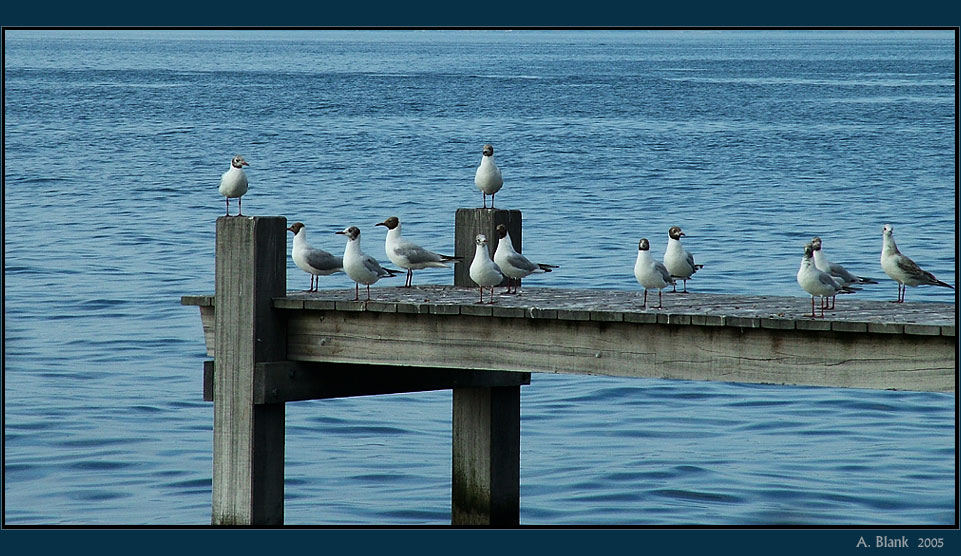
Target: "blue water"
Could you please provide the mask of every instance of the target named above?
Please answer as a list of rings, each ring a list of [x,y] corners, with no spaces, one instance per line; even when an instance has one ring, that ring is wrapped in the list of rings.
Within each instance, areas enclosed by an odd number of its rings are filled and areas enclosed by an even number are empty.
[[[882,224],[892,223],[900,249],[942,279],[955,284],[955,43],[951,32],[921,31],[377,31],[279,32],[8,31],[5,36],[4,326],[5,416],[4,519],[7,524],[205,524],[210,522],[212,406],[202,401],[203,336],[196,308],[180,306],[180,295],[213,293],[215,219],[225,211],[216,183],[236,152],[251,162],[244,212],[306,222],[312,244],[340,252],[344,239],[332,233],[353,224],[362,228],[364,249],[384,261],[382,219],[397,214],[407,237],[440,252],[452,251],[454,210],[480,204],[472,174],[488,141],[506,178],[496,206],[524,211],[524,253],[562,267],[525,285],[638,290],[632,271],[638,238],[647,236],[662,254],[668,226],[682,225],[687,246],[705,267],[688,286],[695,292],[796,295],[800,314],[809,302],[794,280],[804,242],[819,234],[831,259],[881,282],[856,294],[864,299],[895,299],[897,289],[878,266]],[[536,375],[522,391],[521,523],[531,525],[812,524],[827,525],[934,525],[955,523],[956,397],[944,394],[547,375]],[[286,523],[291,524],[447,524],[450,510],[450,392],[288,403],[286,449]],[[955,302],[951,289],[910,288],[907,301]],[[451,283],[449,270],[416,273],[414,283]],[[306,289],[309,278],[289,263],[288,288]],[[326,289],[352,286],[341,274],[321,280]]]

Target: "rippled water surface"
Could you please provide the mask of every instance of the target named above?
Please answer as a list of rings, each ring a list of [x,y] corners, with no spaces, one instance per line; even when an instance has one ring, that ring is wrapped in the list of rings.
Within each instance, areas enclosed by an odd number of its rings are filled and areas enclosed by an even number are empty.
[[[892,223],[900,249],[943,280],[955,284],[955,46],[952,32],[717,31],[145,32],[23,31],[6,33],[4,226],[5,520],[7,524],[204,524],[210,521],[212,406],[201,400],[204,345],[197,309],[180,305],[181,294],[213,293],[215,219],[225,210],[216,185],[236,152],[251,162],[244,212],[304,221],[313,244],[340,252],[344,241],[332,232],[357,224],[367,252],[385,260],[379,221],[398,214],[410,238],[439,252],[452,251],[454,210],[480,205],[472,177],[484,142],[493,143],[506,180],[496,205],[524,211],[524,252],[562,269],[524,282],[539,286],[638,289],[632,271],[638,238],[647,236],[660,256],[671,224],[685,228],[687,245],[705,267],[688,286],[699,292],[797,295],[799,313],[807,302],[794,279],[804,242],[819,234],[831,259],[881,282],[856,294],[867,299],[893,299],[897,289],[878,266],[882,224]],[[807,524],[934,525],[955,523],[955,395],[549,375],[536,375],[522,391],[521,524]],[[290,524],[444,524],[450,521],[450,392],[288,403],[286,449],[286,522]],[[908,290],[908,301],[955,302],[952,290],[925,287]],[[414,277],[422,283],[450,283],[450,271],[429,270]],[[290,262],[287,287],[304,290],[309,279]],[[351,286],[342,274],[321,281],[328,289]]]

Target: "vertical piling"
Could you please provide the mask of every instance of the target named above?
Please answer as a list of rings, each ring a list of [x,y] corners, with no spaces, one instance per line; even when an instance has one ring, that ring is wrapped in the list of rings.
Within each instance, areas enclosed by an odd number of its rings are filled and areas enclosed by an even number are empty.
[[[483,233],[487,237],[491,257],[495,253],[498,240],[496,229],[497,225],[504,224],[507,228],[516,250],[521,253],[522,235],[522,216],[520,210],[486,209],[482,208],[472,209],[461,208],[456,210],[455,219],[455,256],[463,257],[461,262],[454,263],[454,285],[464,287],[478,287],[470,278],[469,268],[475,254],[475,238],[478,233]],[[506,278],[501,285],[506,287]]]
[[[519,522],[520,459],[520,386],[504,387],[454,388],[452,418],[452,525],[516,526]],[[496,228],[500,223],[506,225],[516,251],[521,251],[522,216],[520,210],[486,209],[457,209],[455,216],[455,254],[464,258],[454,267],[454,286],[477,287],[468,274],[475,252],[475,235],[481,232],[487,236],[491,255],[496,251],[498,240]]]
[[[215,312],[216,343],[213,397],[214,411],[212,525],[279,525],[283,523],[285,404],[253,404],[255,363],[286,359],[286,333],[284,321],[272,307],[272,298],[285,295],[286,285],[286,219],[282,217],[219,217],[216,224]]]
[[[465,525],[515,526],[519,524],[520,461],[520,386],[505,387],[455,388],[453,392],[452,457],[452,525]]]

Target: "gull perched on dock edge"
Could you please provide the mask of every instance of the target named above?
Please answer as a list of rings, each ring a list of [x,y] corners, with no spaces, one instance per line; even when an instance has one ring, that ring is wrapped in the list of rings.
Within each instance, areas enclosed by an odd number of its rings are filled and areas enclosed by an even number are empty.
[[[876,280],[855,275],[845,269],[842,265],[829,261],[823,251],[821,238],[816,236],[811,241],[815,266],[820,270],[827,273],[841,282],[843,285],[850,286],[854,284],[879,284]]]
[[[343,259],[321,249],[311,247],[307,241],[307,234],[304,223],[296,222],[286,229],[294,233],[292,252],[292,259],[299,268],[310,275],[310,288],[306,291],[311,292],[318,291],[319,281],[319,276],[324,276],[343,271]]]
[[[816,318],[814,296],[821,296],[821,317],[823,318],[827,298],[832,298],[840,293],[854,293],[855,290],[845,285],[828,274],[818,269],[813,263],[813,247],[810,242],[804,245],[804,252],[797,275],[797,282],[802,288],[811,295],[812,317]]]
[[[391,262],[407,270],[407,275],[404,287],[411,287],[413,270],[418,270],[430,267],[441,268],[449,268],[449,262],[463,260],[461,257],[443,255],[429,251],[414,243],[403,239],[401,235],[401,224],[397,216],[391,216],[376,226],[385,226],[388,230],[385,242],[385,251]]]
[[[490,257],[488,241],[484,234],[476,234],[475,241],[476,246],[474,258],[469,269],[469,274],[471,278],[480,288],[480,299],[479,303],[483,304],[483,294],[485,286],[490,288],[490,303],[494,303],[493,297],[494,291],[494,286],[498,285],[503,279],[502,271]]]
[[[500,224],[495,228],[499,238],[497,247],[493,258],[494,262],[508,279],[508,288],[505,293],[511,293],[511,284],[514,284],[513,293],[518,293],[518,288],[521,279],[533,273],[543,273],[550,272],[559,266],[540,263],[534,263],[514,249],[510,236],[505,225]]]
[[[481,161],[475,173],[475,185],[482,193],[483,208],[486,208],[486,194],[491,196],[491,208],[494,208],[494,195],[501,189],[503,182],[501,170],[496,166],[493,156],[493,147],[489,144],[485,144],[483,148],[483,153]]]
[[[955,289],[951,285],[939,280],[931,273],[920,268],[914,261],[900,253],[893,238],[893,226],[886,224],[883,228],[883,242],[880,260],[882,268],[887,275],[898,283],[898,299],[893,302],[904,303],[907,286],[915,287],[919,285],[935,285]]]
[[[648,239],[641,238],[638,245],[638,253],[634,268],[634,275],[638,282],[644,289],[644,299],[643,306],[647,307],[647,294],[649,289],[658,289],[659,305],[655,308],[662,308],[662,289],[668,285],[673,285],[675,282],[666,267],[660,262],[654,259],[650,253],[650,245]]]
[[[704,266],[701,264],[695,264],[693,255],[689,252],[685,250],[680,241],[681,237],[686,235],[679,226],[672,226],[669,230],[669,239],[664,255],[663,263],[670,273],[672,278],[677,279],[682,279],[684,284],[684,288],[682,293],[687,293],[686,286],[686,281],[691,278],[693,274]],[[673,291],[676,292],[676,283]]]
[[[360,245],[360,230],[355,226],[351,226],[342,231],[334,232],[338,234],[346,235],[348,239],[343,258],[343,267],[348,277],[355,282],[355,301],[359,301],[359,284],[364,283],[367,288],[367,301],[370,301],[370,285],[376,283],[380,278],[396,276],[397,272],[391,269],[383,268],[376,259],[362,252]]]
[[[226,198],[226,215],[230,217],[229,210],[229,198],[238,198],[238,212],[237,216],[242,216],[242,201],[241,197],[248,191],[248,181],[242,166],[250,166],[240,154],[233,156],[230,169],[222,174],[218,192]]]

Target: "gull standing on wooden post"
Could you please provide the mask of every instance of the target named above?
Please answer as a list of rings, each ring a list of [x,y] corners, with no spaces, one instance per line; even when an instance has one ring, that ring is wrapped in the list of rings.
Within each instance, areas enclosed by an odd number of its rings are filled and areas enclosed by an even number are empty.
[[[334,233],[346,235],[348,239],[343,258],[343,267],[345,272],[355,283],[355,297],[353,301],[359,301],[359,284],[364,283],[367,288],[367,301],[370,301],[370,285],[376,283],[380,278],[396,276],[397,272],[391,269],[383,268],[376,259],[362,252],[360,245],[360,230],[355,226],[351,226],[346,229]]]
[[[638,253],[634,268],[635,277],[639,283],[644,289],[644,299],[643,306],[647,307],[647,297],[648,289],[658,289],[659,305],[655,308],[662,308],[662,289],[668,285],[676,284],[674,280],[665,266],[651,256],[649,241],[645,238],[641,238],[638,245]]]
[[[693,255],[689,252],[685,250],[680,241],[681,237],[686,235],[679,226],[674,226],[669,229],[669,239],[665,252],[663,262],[664,265],[674,279],[682,279],[684,284],[684,288],[682,293],[687,293],[686,286],[686,282],[698,270],[704,267],[702,264],[695,264]],[[676,292],[676,282],[673,291]]]
[[[496,263],[490,258],[488,240],[484,234],[476,234],[475,241],[476,246],[474,258],[470,266],[469,273],[471,278],[480,288],[480,299],[479,303],[483,304],[483,292],[485,287],[490,287],[490,303],[493,303],[494,286],[500,284],[503,279],[503,273]]]
[[[318,291],[319,277],[333,274],[337,272],[343,272],[343,258],[334,255],[324,250],[312,247],[307,243],[307,234],[304,223],[296,222],[286,229],[294,234],[292,253],[292,259],[299,268],[310,275],[310,288],[305,291],[312,292]]]
[[[883,242],[880,260],[882,268],[887,275],[898,283],[898,299],[893,302],[904,303],[907,286],[915,287],[919,285],[935,285],[955,289],[951,285],[939,280],[931,273],[920,268],[914,261],[900,253],[893,238],[893,226],[886,224],[883,228]]]
[[[397,216],[391,216],[376,226],[385,226],[388,230],[385,242],[385,251],[391,262],[407,270],[407,275],[404,287],[412,287],[412,271],[430,267],[441,268],[449,268],[449,261],[460,261],[464,258],[459,257],[443,255],[429,251],[414,243],[403,239],[401,235],[401,224]]]
[[[827,298],[832,298],[840,293],[854,293],[854,289],[844,285],[828,274],[818,269],[813,263],[813,247],[810,242],[804,245],[804,252],[796,279],[799,285],[812,296],[811,300],[812,310],[811,317],[816,318],[814,300],[814,296],[822,297],[821,308],[821,317],[823,318]]]
[[[494,196],[501,188],[503,184],[503,180],[501,170],[496,166],[493,156],[493,147],[489,144],[485,144],[483,148],[483,153],[481,161],[475,173],[475,185],[482,193],[483,208],[486,208],[486,194],[491,196],[491,208],[494,208]]]
[[[234,156],[231,162],[231,166],[226,172],[222,174],[218,192],[226,198],[226,215],[230,217],[229,210],[229,198],[238,198],[238,214],[235,216],[242,216],[242,201],[241,197],[248,191],[248,181],[242,166],[250,166],[240,154]]]
[[[505,225],[500,224],[495,228],[499,238],[493,261],[500,268],[502,273],[508,278],[508,288],[505,293],[511,293],[511,283],[515,284],[513,293],[519,293],[518,288],[521,279],[533,273],[543,273],[550,272],[559,266],[540,263],[534,263],[514,249],[510,236]]]

